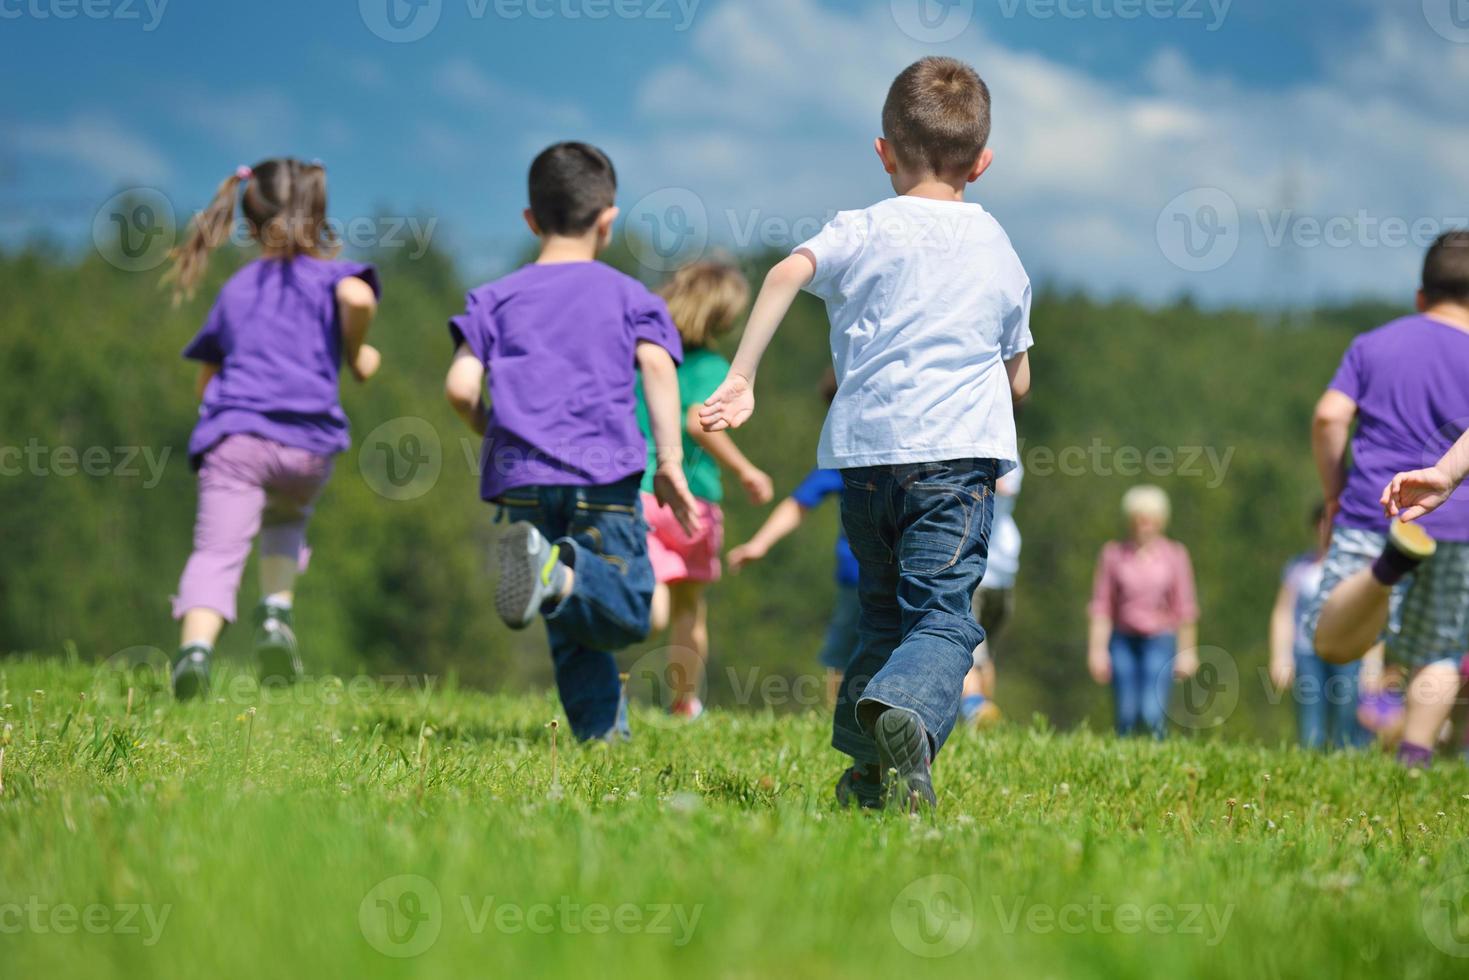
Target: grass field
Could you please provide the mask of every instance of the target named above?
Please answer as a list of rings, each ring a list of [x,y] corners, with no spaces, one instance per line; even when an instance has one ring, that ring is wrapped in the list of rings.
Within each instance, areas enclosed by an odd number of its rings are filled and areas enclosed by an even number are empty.
[[[988,734],[956,733],[937,768],[941,809],[928,819],[837,811],[829,791],[840,766],[821,715],[712,714],[699,724],[675,728],[642,711],[634,742],[608,750],[560,744],[553,767],[550,697],[501,697],[399,684],[313,684],[272,699],[239,677],[214,702],[178,707],[142,676],[128,675],[50,659],[0,659],[0,741],[5,742],[0,812],[0,973],[8,977],[537,976],[1304,976],[1464,977],[1469,964],[1469,777],[1453,762],[1415,775],[1374,754],[1319,756],[1209,741],[1129,742],[1010,724]]]

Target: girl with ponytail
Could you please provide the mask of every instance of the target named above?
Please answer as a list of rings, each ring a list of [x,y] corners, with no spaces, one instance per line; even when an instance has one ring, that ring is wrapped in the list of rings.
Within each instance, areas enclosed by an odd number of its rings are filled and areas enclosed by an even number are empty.
[[[181,625],[181,644],[173,666],[174,691],[181,700],[206,694],[213,647],[225,624],[236,619],[236,596],[252,543],[259,537],[262,604],[257,608],[255,645],[262,683],[290,683],[303,673],[291,619],[295,577],[306,565],[305,527],[332,468],[332,457],[350,446],[348,423],[337,394],[341,364],[365,382],[380,366],[380,354],[364,342],[381,294],[376,271],[371,265],[334,260],[339,247],[326,219],[326,175],[322,164],[273,158],[238,170],[221,183],[210,205],[196,217],[167,274],[176,303],[192,295],[206,271],[210,252],[228,240],[238,204],[250,237],[260,246],[260,255],[226,280],[202,328],[183,353],[200,364],[198,384],[201,405],[188,450],[200,483],[193,549],[172,604]]]

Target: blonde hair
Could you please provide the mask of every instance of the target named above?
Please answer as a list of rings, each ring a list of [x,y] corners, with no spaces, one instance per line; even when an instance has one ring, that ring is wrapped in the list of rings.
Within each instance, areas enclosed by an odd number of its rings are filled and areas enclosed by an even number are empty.
[[[701,348],[710,345],[714,339],[729,332],[743,314],[749,299],[750,287],[747,279],[737,267],[727,262],[708,260],[688,264],[680,268],[656,291],[665,301],[686,348]]]
[[[1151,516],[1157,518],[1166,524],[1171,516],[1171,504],[1168,495],[1162,488],[1152,485],[1139,485],[1131,488],[1125,493],[1122,502],[1122,509],[1125,516],[1129,518],[1140,516]]]

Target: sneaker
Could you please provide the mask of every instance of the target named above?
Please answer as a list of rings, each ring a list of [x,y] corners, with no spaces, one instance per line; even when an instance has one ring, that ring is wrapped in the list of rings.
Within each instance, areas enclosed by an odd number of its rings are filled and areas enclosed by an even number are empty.
[[[176,699],[183,701],[206,696],[210,687],[210,673],[209,669],[211,653],[210,648],[199,644],[190,644],[180,649],[174,660],[171,673],[173,689]]]
[[[1389,541],[1391,546],[1408,558],[1418,563],[1431,557],[1436,553],[1437,542],[1417,524],[1407,524],[1395,519],[1389,529]]]
[[[295,683],[305,672],[299,654],[297,640],[291,625],[291,609],[284,607],[262,603],[256,612],[257,628],[254,644],[259,679],[262,686],[280,686]]]
[[[500,576],[496,593],[496,608],[501,619],[513,629],[523,629],[531,623],[546,603],[558,597],[563,575],[559,559],[560,547],[547,541],[533,525],[527,522],[516,522],[506,531],[499,541]]]
[[[923,809],[935,807],[937,802],[931,780],[929,740],[921,719],[911,710],[890,707],[880,715],[873,727],[883,772],[886,776],[886,806],[894,806],[907,813],[916,813]]]
[[[838,805],[844,808],[849,808],[855,805],[860,809],[882,809],[883,802],[880,770],[875,766],[858,767],[854,765],[841,774],[835,788],[835,795]]]

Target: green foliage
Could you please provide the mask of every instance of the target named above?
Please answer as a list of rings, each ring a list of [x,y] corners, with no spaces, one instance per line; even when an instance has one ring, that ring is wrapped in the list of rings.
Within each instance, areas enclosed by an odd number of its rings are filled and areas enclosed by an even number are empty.
[[[6,976],[124,978],[321,976],[734,976],[1274,977],[1325,976],[1461,977],[1469,811],[1457,765],[1410,774],[1376,753],[1327,756],[1222,742],[1124,740],[1014,726],[983,737],[959,732],[939,760],[939,812],[923,819],[837,811],[829,793],[838,767],[822,715],[712,711],[701,724],[663,728],[658,713],[637,713],[634,742],[612,749],[551,744],[554,698],[391,686],[318,687],[271,697],[223,678],[218,701],[177,706],[146,672],[129,678],[49,659],[0,661],[0,745],[6,754],[0,804],[0,891]],[[624,908],[620,921],[587,917]]]
[[[1103,725],[1105,697],[1084,677],[1084,608],[1097,549],[1121,530],[1117,504],[1126,487],[1142,478],[1159,482],[1175,497],[1174,534],[1192,548],[1204,603],[1202,643],[1222,649],[1238,669],[1241,695],[1225,726],[1232,734],[1276,740],[1288,731],[1288,711],[1272,708],[1262,680],[1267,618],[1283,561],[1309,545],[1306,516],[1316,492],[1308,445],[1308,414],[1354,330],[1372,327],[1393,311],[1380,307],[1332,308],[1294,325],[1269,326],[1245,311],[1202,312],[1185,301],[1165,308],[1046,292],[1035,305],[1034,394],[1020,422],[1031,471],[1017,511],[1026,541],[1016,620],[1000,644],[1001,702],[1013,717],[1043,711],[1064,727],[1089,716]],[[244,257],[221,254],[199,298],[174,311],[153,274],[125,274],[95,256],[75,265],[41,252],[1,256],[0,447],[48,452],[36,475],[24,457],[0,481],[0,649],[55,649],[71,638],[90,659],[142,643],[171,650],[174,635],[167,602],[189,550],[195,490],[185,454],[194,413],[192,369],[177,358],[223,278]],[[386,296],[372,338],[386,359],[380,376],[364,388],[345,380],[343,399],[354,426],[355,448],[340,459],[311,531],[314,567],[300,582],[297,623],[314,668],[341,671],[419,671],[493,689],[545,685],[550,673],[542,635],[506,632],[492,613],[487,553],[494,536],[493,511],[477,499],[477,447],[439,394],[450,350],[444,320],[462,308],[462,286],[441,253],[411,260],[399,251],[380,256]],[[829,505],[765,562],[711,590],[711,702],[782,706],[798,699],[770,693],[769,682],[810,679],[833,594],[830,553],[838,515]],[[826,322],[821,304],[803,295],[774,345],[761,378],[757,416],[736,438],[786,493],[810,469],[824,408],[815,389],[827,362]],[[362,473],[403,418],[423,419],[437,434],[442,471],[432,489],[413,500],[386,499]],[[1130,477],[1114,472],[1121,447],[1168,452],[1174,462],[1161,477]],[[105,449],[112,475],[64,475],[57,449]],[[751,535],[763,518],[734,491],[727,507],[729,544]],[[135,447],[168,460],[155,487],[140,456],[135,477],[114,472]],[[244,656],[247,630],[234,630],[222,647],[227,656]],[[608,259],[632,270],[631,253],[621,242]],[[241,609],[255,602],[254,571],[247,571]],[[756,283],[772,258],[746,261]],[[1220,475],[1195,450],[1212,450]],[[630,665],[657,644],[623,655]]]

